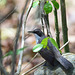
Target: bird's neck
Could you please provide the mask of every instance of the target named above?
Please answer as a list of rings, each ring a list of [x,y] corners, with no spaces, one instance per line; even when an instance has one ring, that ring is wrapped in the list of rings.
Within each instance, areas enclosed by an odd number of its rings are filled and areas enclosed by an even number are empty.
[[[38,42],[41,37],[36,34],[35,33],[36,43],[37,45],[38,43]]]

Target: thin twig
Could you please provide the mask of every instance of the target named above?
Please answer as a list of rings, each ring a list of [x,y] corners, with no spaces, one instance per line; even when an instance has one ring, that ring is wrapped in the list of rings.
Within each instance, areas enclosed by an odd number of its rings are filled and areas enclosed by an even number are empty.
[[[16,9],[17,8],[13,8],[9,13],[0,20],[0,69],[3,73],[4,75],[8,75],[2,64],[2,54],[1,41],[1,23],[5,21],[11,14],[13,14]],[[2,75],[2,74],[1,73],[1,75]]]
[[[44,33],[44,22],[42,17],[43,11],[43,9],[45,1],[41,0],[42,1],[38,0],[40,1],[39,8],[40,6],[40,16],[42,25],[42,29]]]
[[[42,15],[46,26],[47,32],[47,36],[48,36],[52,38],[52,35],[50,31],[50,27],[48,17],[48,15],[44,13]]]
[[[0,71],[2,71],[4,75],[9,75],[6,71],[1,62],[0,64]]]
[[[25,69],[26,67],[28,67],[29,64],[30,64],[31,61],[33,61],[34,58],[38,55],[38,53],[29,62],[22,70]],[[30,9],[28,9],[28,12],[26,13],[26,18],[25,18],[25,21],[24,24],[26,24],[26,20],[29,13]],[[44,24],[43,24],[42,14],[40,13],[41,14],[41,22],[42,22],[43,32],[44,32]],[[41,6],[40,6],[41,12],[43,12],[42,8],[41,8]],[[31,3],[29,7],[31,8]],[[32,4],[34,0],[32,0]],[[42,7],[44,6],[44,3]],[[41,2],[42,3],[42,2]],[[42,5],[42,4],[41,4]]]
[[[26,24],[27,18],[32,7],[33,1],[35,0],[31,0],[28,8],[26,14],[24,18],[24,24],[26,27]]]
[[[22,42],[21,46],[23,49],[24,45],[24,36],[26,23],[27,18],[31,9],[33,2],[33,0],[31,0],[30,4],[29,5],[28,9],[24,18],[24,21],[22,25]],[[23,55],[23,50],[20,54],[19,63],[18,64],[18,68],[16,74],[20,75],[18,74],[20,74],[22,61]],[[27,1],[28,3],[28,0]]]
[[[16,71],[15,75],[19,75],[21,70],[22,59],[23,55],[23,50],[20,54],[19,63],[18,64],[17,73]],[[24,46],[24,24],[22,24],[22,41],[21,48],[25,47]],[[28,0],[27,0],[25,4],[25,8],[24,6],[25,9],[23,11],[25,12],[28,2]],[[24,13],[23,14],[24,16]]]
[[[1,23],[0,25],[0,67],[1,75],[4,74],[4,75],[8,75],[4,67],[3,68],[2,59],[2,53],[1,42]]]
[[[68,41],[59,49],[61,50],[70,42]]]
[[[1,23],[0,26],[0,62],[2,66],[2,53],[1,42]],[[1,73],[2,75],[2,70]]]
[[[1,23],[0,25],[0,61],[2,64],[2,53],[1,42]]]
[[[4,68],[3,69],[2,58],[2,53],[1,42],[1,23],[0,26],[0,65],[1,71],[0,69],[1,75],[4,74],[6,74],[6,72]]]
[[[21,72],[27,67],[28,67],[31,62],[37,57],[38,53],[37,52],[34,56],[26,65],[21,71]]]
[[[22,59],[23,55],[23,50],[20,54],[20,58],[19,59],[17,71],[15,75],[19,75],[21,70]],[[24,24],[22,24],[22,41],[21,48],[25,47],[24,46]]]
[[[26,75],[27,74],[31,71],[35,69],[45,63],[45,60],[43,61],[39,64],[30,69],[21,75]],[[69,41],[65,43],[60,49],[60,50],[64,48],[69,42]]]
[[[44,25],[46,26],[47,32],[47,36],[53,37],[52,36],[50,30],[49,19],[48,18],[48,14],[45,14],[44,10],[43,10],[45,2],[47,1],[45,0],[41,0],[40,3],[40,7],[41,11],[40,9],[41,18],[42,26],[44,32]],[[44,24],[44,23],[45,23],[46,24]]]
[[[21,17],[19,21],[20,21],[18,27],[17,31],[16,38],[14,46],[14,50],[13,53],[14,51],[12,58],[13,59],[12,62],[12,66],[11,75],[14,75],[15,71],[16,58],[16,55],[17,45],[20,34],[22,23],[24,13],[26,9],[27,3],[26,3],[22,13]]]
[[[43,18],[41,17],[42,29],[44,34],[44,27]]]
[[[35,69],[45,63],[45,59],[44,61],[37,65],[32,68],[21,75],[26,75],[27,74],[31,71]]]
[[[6,20],[16,9],[18,7],[13,8],[6,16],[5,16],[0,20],[0,24]]]

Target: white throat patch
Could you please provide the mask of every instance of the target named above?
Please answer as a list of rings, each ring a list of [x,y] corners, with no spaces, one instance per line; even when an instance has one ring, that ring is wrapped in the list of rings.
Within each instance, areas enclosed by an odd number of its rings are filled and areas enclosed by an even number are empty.
[[[36,43],[37,45],[38,41],[41,37],[36,34],[34,34],[36,39]]]

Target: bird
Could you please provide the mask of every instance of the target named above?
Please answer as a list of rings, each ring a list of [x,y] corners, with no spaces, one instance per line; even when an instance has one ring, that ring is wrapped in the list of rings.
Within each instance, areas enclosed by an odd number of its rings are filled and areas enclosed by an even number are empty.
[[[54,62],[55,60],[59,62],[65,69],[69,69],[73,68],[73,67],[72,63],[62,56],[58,49],[53,45],[49,39],[48,40],[47,47],[48,45],[49,49],[47,48],[43,48],[38,52],[47,62],[53,66],[54,66]],[[40,44],[44,38],[48,37],[46,36],[45,35],[41,30],[42,29],[33,29],[35,30],[29,31],[27,32],[32,33],[35,35],[37,45],[38,44]]]

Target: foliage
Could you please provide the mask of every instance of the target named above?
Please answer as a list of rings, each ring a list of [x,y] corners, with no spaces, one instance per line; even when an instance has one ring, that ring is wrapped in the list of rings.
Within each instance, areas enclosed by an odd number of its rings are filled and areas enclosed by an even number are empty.
[[[37,52],[41,50],[43,46],[42,44],[38,44],[33,47],[33,52]]]
[[[43,48],[46,48],[47,46],[48,41],[48,37],[46,38],[44,38],[41,43],[43,46]]]
[[[56,9],[59,9],[59,4],[55,1],[53,0],[51,1]]]
[[[41,43],[34,46],[33,48],[33,52],[37,52],[41,50],[43,47],[45,49],[46,47],[49,51],[49,47],[47,46],[48,40],[49,39],[54,46],[61,52],[59,53],[62,53],[61,50],[60,51],[56,42],[53,38],[47,37],[48,38],[44,38]]]
[[[54,0],[52,0],[51,3],[48,1],[46,1],[46,2],[43,9],[44,9],[45,13],[47,14],[51,13],[53,8],[51,4],[52,3],[55,8],[58,9],[59,9],[59,4]],[[34,0],[32,7],[34,8],[39,4],[39,0],[35,1]]]
[[[10,51],[6,53],[3,57],[3,58],[10,55],[13,55],[13,51]],[[23,51],[26,47],[18,49],[17,50],[17,55],[19,55],[21,51]]]
[[[4,58],[5,57],[13,54],[13,51],[10,51],[6,53],[3,57]]]
[[[37,0],[38,1],[34,1],[32,7],[35,8],[39,3],[39,1]]]
[[[52,12],[52,7],[51,2],[50,4],[48,0],[44,6],[44,10],[47,15],[49,13]]]
[[[61,50],[59,48],[57,43],[53,38],[49,38],[51,42],[60,52],[62,54]]]

